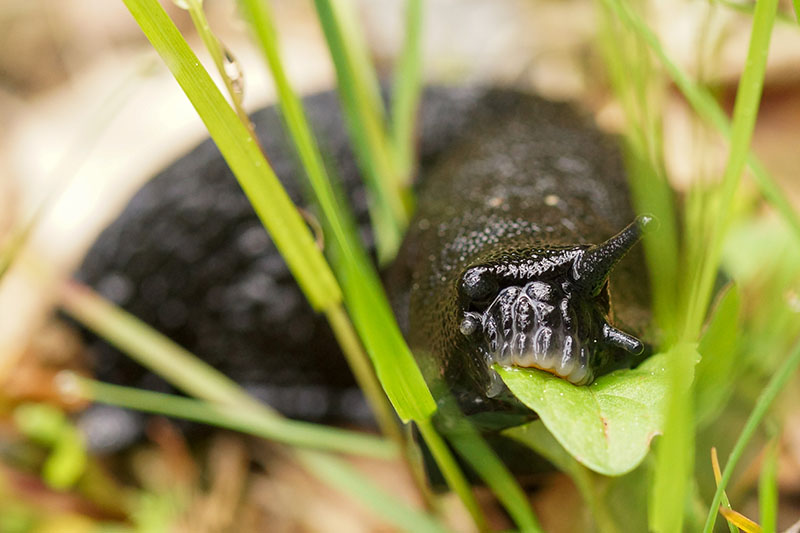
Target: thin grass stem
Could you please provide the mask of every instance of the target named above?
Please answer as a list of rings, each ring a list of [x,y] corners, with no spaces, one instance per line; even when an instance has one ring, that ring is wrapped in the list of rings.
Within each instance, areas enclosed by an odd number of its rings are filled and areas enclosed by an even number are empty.
[[[620,21],[640,35],[660,61],[675,84],[698,115],[711,124],[727,139],[731,139],[731,124],[725,113],[709,91],[701,87],[690,78],[688,74],[669,57],[657,37],[637,13],[633,11],[628,4],[619,0],[601,0],[612,11]],[[755,155],[748,150],[746,160],[755,181],[764,197],[777,211],[793,231],[794,235],[800,244],[800,217],[778,185]]]
[[[482,509],[475,498],[471,487],[460,468],[442,436],[435,430],[430,420],[419,421],[417,425],[421,434],[449,487],[456,493],[473,520],[478,530],[484,532],[490,530]]]
[[[65,377],[60,383],[74,381],[81,397],[97,402],[120,407],[184,419],[233,430],[289,445],[331,452],[359,455],[382,459],[397,459],[399,449],[390,441],[362,433],[311,423],[286,419],[278,416],[264,416],[260,413],[237,406],[220,405],[209,402],[167,394],[114,385],[85,378],[72,374]]]
[[[158,373],[173,385],[192,395],[222,407],[226,414],[228,409],[252,413],[253,420],[262,419],[258,424],[268,424],[281,417],[274,410],[250,396],[233,381],[131,315],[117,308],[89,290],[73,284],[66,287],[62,295],[62,306],[68,314],[146,367]],[[442,531],[435,518],[408,506],[372,483],[343,461],[320,452],[290,448],[293,454],[312,474],[328,484],[358,499],[368,507],[402,529],[414,524],[426,531]],[[399,520],[401,516],[406,516],[408,521]]]
[[[298,450],[294,453],[306,468],[331,486],[344,492],[355,496],[381,517],[393,524],[401,530],[410,532],[443,533],[449,531],[429,515],[394,499],[372,481],[345,463],[334,458],[320,453],[313,453],[307,450]]]
[[[410,217],[408,202],[403,199],[410,193],[401,186],[402,181],[394,168],[384,117],[374,102],[373,90],[374,76],[365,71],[365,62],[358,60],[360,53],[355,50],[352,40],[348,41],[344,33],[340,16],[330,0],[314,0],[315,5],[337,74],[339,92],[356,155],[363,170],[366,184],[374,202],[371,213],[378,246],[379,261],[385,262],[394,257]]]
[[[759,516],[760,524],[764,531],[769,532],[775,532],[777,528],[777,523],[779,492],[777,479],[778,469],[778,462],[780,447],[780,440],[779,436],[775,436],[769,443],[766,448],[758,485],[759,505]]]
[[[302,217],[287,195],[249,131],[226,101],[161,5],[154,0],[123,0],[145,35],[165,62],[197,111],[251,203],[285,260],[290,270],[314,309],[323,310],[341,302],[341,292],[337,282]]]
[[[301,101],[291,86],[279,56],[278,44],[272,16],[267,3],[255,0],[241,0],[240,4],[256,36],[274,79],[284,120],[318,203],[338,246],[346,250],[345,257],[350,258],[357,252],[352,248],[360,247],[357,238],[347,232],[344,224],[340,219],[345,213],[345,207],[338,205],[320,150],[304,112]],[[349,318],[340,305],[326,311],[326,315],[352,370],[374,413],[383,432],[401,445],[405,442],[392,410]]]
[[[723,492],[731,478],[736,465],[741,458],[750,440],[773,402],[800,365],[800,342],[798,342],[790,354],[777,370],[761,393],[736,442],[729,456],[713,498],[703,530],[704,533],[712,533]]]
[[[184,0],[186,4],[194,25],[213,61],[229,95],[233,108],[240,120],[247,128],[253,138],[257,140],[254,126],[243,106],[243,89],[241,77],[241,72],[237,72],[240,79],[234,80],[225,66],[229,65],[238,70],[239,66],[232,54],[220,41],[212,31],[205,14],[201,0]]]
[[[422,38],[422,0],[406,0],[406,20],[405,43],[394,76],[392,98],[392,145],[394,149],[395,167],[404,186],[409,186],[413,180],[415,156],[414,149],[416,119],[420,100],[422,84]]]

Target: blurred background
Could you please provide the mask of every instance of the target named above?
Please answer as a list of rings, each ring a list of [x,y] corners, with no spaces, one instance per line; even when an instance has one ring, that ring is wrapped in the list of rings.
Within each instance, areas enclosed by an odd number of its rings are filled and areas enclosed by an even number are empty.
[[[120,0],[3,0],[0,6],[0,240],[33,215],[44,200],[47,206],[25,248],[0,285],[0,442],[15,430],[2,408],[26,400],[59,400],[52,381],[57,369],[79,366],[81,345],[69,331],[51,320],[56,287],[75,267],[96,236],[147,178],[207,136],[203,124]],[[594,116],[603,129],[619,132],[625,129],[624,113],[610,91],[597,43],[598,19],[596,4],[586,0],[428,0],[425,4],[423,49],[425,81],[434,84],[515,86],[554,99],[572,101]],[[169,424],[154,430],[153,449],[137,458],[143,477],[135,481],[158,492],[165,486],[197,491],[185,506],[198,514],[184,513],[184,531],[254,531],[269,516],[270,530],[381,530],[360,510],[324,488],[311,487],[301,472],[287,465],[247,483],[250,506],[243,504],[248,450],[243,440],[226,434],[211,442],[205,464],[196,465]],[[722,2],[654,0],[646,4],[647,18],[673,60],[712,89],[730,110],[747,49],[752,4],[732,5]],[[800,30],[789,18],[777,21],[774,31],[763,100],[754,138],[755,150],[797,207],[800,202]],[[683,191],[692,180],[718,177],[727,155],[723,143],[699,124],[676,89],[670,88],[665,97],[654,103],[653,113],[661,115],[667,170],[676,190]],[[335,75],[311,0],[273,0],[285,63],[295,88],[304,95],[334,87]],[[244,73],[244,103],[249,111],[273,102],[276,97],[267,70],[232,0],[206,0],[205,8],[213,30],[238,59]],[[19,492],[28,491],[54,521],[39,523],[40,531],[89,531],[97,518],[115,517],[113,509],[86,503],[86,498],[49,491],[27,478],[13,477],[0,456],[0,494],[10,478]],[[404,2],[397,0],[353,0],[379,72],[388,77],[403,39]],[[556,531],[563,520],[564,502],[580,501],[567,482],[554,478],[536,497],[537,513]],[[792,443],[780,474],[789,494],[800,494],[800,422],[786,433]],[[162,3],[205,64],[210,64],[187,12],[167,1]],[[392,466],[364,466],[393,486]],[[150,506],[168,516],[171,503],[154,499]],[[781,10],[792,14],[788,0]],[[198,468],[206,481],[198,485]]]

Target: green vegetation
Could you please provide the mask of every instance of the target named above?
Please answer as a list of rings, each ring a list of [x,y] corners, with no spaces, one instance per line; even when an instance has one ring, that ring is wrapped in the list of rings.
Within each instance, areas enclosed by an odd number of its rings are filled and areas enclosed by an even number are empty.
[[[725,490],[753,442],[767,449],[758,488],[761,525],[770,532],[777,522],[778,399],[800,364],[799,326],[789,307],[774,305],[798,284],[800,217],[749,148],[759,108],[772,29],[778,16],[778,0],[763,0],[755,4],[747,59],[730,121],[710,91],[671,60],[646,21],[646,3],[599,0],[600,42],[608,80],[626,116],[625,152],[637,211],[655,214],[660,228],[644,240],[653,287],[654,319],[662,341],[659,352],[637,368],[605,375],[588,387],[578,387],[540,371],[496,368],[513,393],[541,416],[541,420],[505,433],[532,448],[573,479],[598,531],[713,531],[721,503],[732,523],[748,524],[730,508]],[[214,35],[199,0],[184,1],[229,91],[230,106],[157,0],[122,0],[198,112],[313,307],[327,317],[379,421],[384,437],[374,437],[330,427],[286,420],[199,359],[85,289],[70,284],[63,293],[62,305],[69,314],[196,399],[182,398],[110,386],[72,376],[73,393],[101,402],[201,421],[246,432],[280,443],[294,460],[329,485],[356,498],[388,523],[412,531],[444,531],[448,529],[422,477],[416,445],[398,422],[415,424],[447,481],[480,530],[488,529],[486,517],[451,449],[483,479],[521,531],[542,530],[524,491],[476,430],[424,379],[393,317],[377,273],[358,238],[350,209],[336,194],[336,176],[330,176],[298,98],[285,72],[269,4],[256,0],[240,0],[240,6],[274,78],[285,125],[303,167],[328,247],[324,255],[271,169],[242,108],[235,81],[225,70],[230,55]],[[405,43],[395,76],[391,106],[384,105],[375,73],[353,17],[340,2],[315,0],[314,4],[335,67],[348,129],[371,198],[371,217],[382,263],[393,258],[413,210],[414,128],[421,87],[422,0],[408,0]],[[693,184],[681,210],[667,180],[659,111],[670,83],[678,88],[703,125],[717,130],[729,143],[729,158],[718,184]],[[17,424],[28,438],[52,448],[42,475],[52,487],[70,487],[85,473],[86,458],[73,426],[55,409],[35,405],[18,409]],[[428,508],[421,511],[381,488],[334,454],[345,453],[404,459]],[[762,197],[780,216],[780,224],[758,220],[754,208],[758,199],[746,197],[739,184],[748,167]],[[0,531],[11,520],[23,531],[31,517],[0,502]],[[711,445],[728,452],[717,483],[708,460]],[[442,435],[432,421],[443,408],[454,421],[452,430]],[[1,276],[34,223],[3,254]],[[722,268],[736,282],[716,291]],[[766,420],[770,433],[758,431]]]

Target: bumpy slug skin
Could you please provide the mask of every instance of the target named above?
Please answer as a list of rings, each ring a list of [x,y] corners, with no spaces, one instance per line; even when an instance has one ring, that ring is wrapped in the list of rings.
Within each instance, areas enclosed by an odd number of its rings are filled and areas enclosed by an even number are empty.
[[[407,329],[412,350],[430,360],[422,362],[431,379],[443,378],[467,414],[486,412],[525,412],[489,366],[493,363],[540,368],[583,386],[600,374],[630,363],[632,354],[641,354],[644,345],[635,336],[641,335],[649,319],[646,274],[641,252],[634,247],[649,219],[634,217],[616,144],[581,118],[569,106],[500,90],[487,96],[482,111],[467,136],[423,177],[419,193],[419,208],[390,279],[412,278],[410,291],[396,300],[408,302]]]

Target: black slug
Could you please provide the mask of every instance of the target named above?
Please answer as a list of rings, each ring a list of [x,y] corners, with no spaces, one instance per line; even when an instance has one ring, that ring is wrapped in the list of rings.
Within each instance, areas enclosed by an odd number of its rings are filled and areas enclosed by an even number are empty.
[[[645,349],[641,341],[625,331],[641,332],[647,320],[647,282],[641,253],[634,253],[608,281],[614,267],[639,239],[649,217],[634,218],[616,144],[578,116],[569,106],[508,92],[496,92],[484,102],[480,117],[423,177],[418,212],[400,254],[397,266],[411,282],[408,304],[408,338],[414,354],[427,354],[468,413],[501,408],[504,399],[514,405],[498,375],[489,367],[493,363],[541,368],[581,386],[590,383],[597,375],[627,364]]]
[[[638,239],[645,219],[634,219],[618,151],[613,140],[598,131],[569,107],[511,90],[428,89],[424,94],[419,128],[419,207],[397,258],[384,279],[411,347],[425,368],[444,378],[467,413],[520,409],[489,366],[493,362],[539,367],[581,385],[604,372],[631,362],[625,354],[642,352],[642,343],[631,334],[641,334],[648,321],[648,288],[641,254],[635,250],[611,272],[612,268]],[[326,322],[313,314],[214,145],[208,140],[142,187],[119,218],[103,232],[85,259],[78,277],[230,376],[289,416],[311,419],[366,420],[368,414]],[[364,194],[333,92],[306,98],[307,111],[332,169],[341,180],[355,210],[366,243],[372,247]],[[303,206],[298,168],[274,107],[255,113],[254,122],[270,161],[294,200]],[[98,340],[92,346],[102,380],[165,390],[163,382]]]

